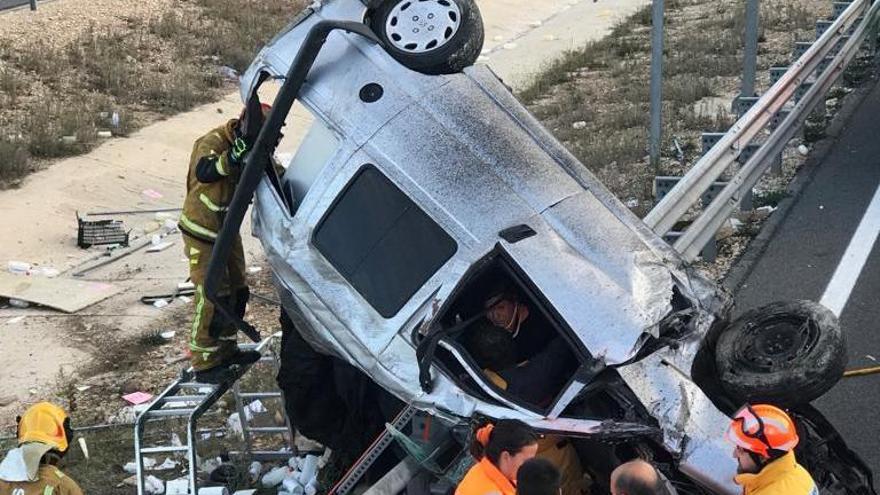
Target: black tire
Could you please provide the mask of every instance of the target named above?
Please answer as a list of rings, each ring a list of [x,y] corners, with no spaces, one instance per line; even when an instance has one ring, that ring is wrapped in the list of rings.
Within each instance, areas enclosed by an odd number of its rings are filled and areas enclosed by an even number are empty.
[[[719,380],[725,392],[741,404],[747,402],[766,402],[785,407],[791,407],[807,403],[827,392],[842,376],[847,360],[846,345],[837,317],[826,308],[811,301],[775,302],[746,313],[731,323],[719,336],[715,350],[715,359]]]
[[[474,0],[387,0],[371,13],[368,22],[388,53],[399,62],[412,70],[431,75],[456,73],[473,64],[481,54],[484,38],[483,24],[480,12]],[[402,14],[408,11],[414,15],[407,17],[404,24]],[[418,30],[418,34],[413,34],[413,30]],[[423,18],[417,15],[423,13]]]

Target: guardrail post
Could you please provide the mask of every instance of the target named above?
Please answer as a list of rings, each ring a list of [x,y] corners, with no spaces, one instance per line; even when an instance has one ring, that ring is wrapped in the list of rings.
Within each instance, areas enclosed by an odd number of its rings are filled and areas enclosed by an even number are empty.
[[[757,52],[758,36],[759,8],[758,0],[746,0],[746,7],[745,42],[743,65],[743,76],[740,97],[753,97],[756,95],[755,90],[755,79]]]
[[[651,101],[650,116],[650,136],[649,151],[651,164],[656,175],[659,171],[662,124],[661,116],[662,106],[662,65],[664,34],[664,0],[653,0],[652,17],[652,52],[650,94]]]

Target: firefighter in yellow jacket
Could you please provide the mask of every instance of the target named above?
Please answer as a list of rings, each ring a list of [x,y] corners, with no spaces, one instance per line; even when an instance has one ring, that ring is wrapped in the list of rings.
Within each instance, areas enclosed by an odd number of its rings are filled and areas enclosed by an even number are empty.
[[[736,413],[727,432],[727,439],[735,445],[734,455],[738,464],[738,473],[733,480],[743,488],[743,495],[819,495],[818,489],[810,474],[796,461],[794,449],[800,440],[795,424],[789,415],[777,407],[766,404],[751,405],[747,404]]]
[[[253,143],[269,107],[263,104],[259,111],[244,109],[238,119],[232,119],[196,140],[190,160],[187,179],[187,193],[179,223],[190,271],[190,278],[195,287],[195,312],[190,333],[189,344],[192,366],[196,373],[196,380],[205,383],[217,383],[226,379],[231,365],[247,365],[259,359],[259,352],[240,350],[237,345],[237,331],[233,324],[215,310],[214,305],[205,298],[204,286],[214,242],[222,225],[228,206],[232,199],[245,157]],[[249,297],[249,291],[246,280],[245,261],[241,238],[236,236],[217,295],[239,317],[243,317]]]
[[[72,437],[68,416],[59,406],[46,402],[41,402],[29,408],[18,420],[18,447],[9,451],[0,464],[0,495],[84,495],[76,482],[66,475],[57,467],[60,461],[68,451]]]

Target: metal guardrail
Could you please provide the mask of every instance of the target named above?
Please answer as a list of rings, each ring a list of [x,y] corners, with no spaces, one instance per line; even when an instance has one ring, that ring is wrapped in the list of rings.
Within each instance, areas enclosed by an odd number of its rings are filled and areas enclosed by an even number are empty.
[[[822,34],[771,87],[688,172],[681,180],[643,219],[660,237],[669,232],[676,223],[726,171],[768,125],[773,128],[764,142],[728,181],[727,185],[710,204],[705,206],[700,214],[672,246],[686,259],[693,260],[714,235],[783,149],[816,105],[824,100],[825,95],[856,54],[862,42],[880,14],[880,1],[854,0]],[[774,129],[770,124],[776,115],[787,110],[788,114]],[[826,58],[830,58],[830,64],[812,81],[813,76],[821,66],[827,63]],[[796,94],[801,97],[790,110],[785,107]]]
[[[36,0],[0,0],[0,11],[6,10],[26,5],[30,5],[31,10],[36,10]]]

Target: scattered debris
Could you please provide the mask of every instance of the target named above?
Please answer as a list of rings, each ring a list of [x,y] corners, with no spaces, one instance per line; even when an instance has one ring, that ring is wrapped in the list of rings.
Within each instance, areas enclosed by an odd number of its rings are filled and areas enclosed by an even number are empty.
[[[806,145],[802,144],[797,147],[797,149],[798,153],[803,156],[805,156],[809,153],[809,149]]]
[[[83,220],[77,212],[76,217],[78,226],[77,237],[77,246],[84,249],[88,248],[95,245],[104,245],[119,244],[124,246],[128,246],[130,232],[126,231],[122,221],[110,219],[93,221],[91,220]]]
[[[262,267],[258,266],[251,266],[246,268],[246,270],[248,274],[254,274],[258,273],[262,271]]]
[[[160,336],[165,340],[171,340],[175,336],[176,332],[172,330],[167,330],[169,331],[164,331],[160,333]]]
[[[174,479],[175,480],[169,480],[166,484],[166,488],[165,495],[187,495],[189,491],[188,479],[185,477]]]
[[[122,215],[150,213],[158,213],[175,212],[183,210],[179,207],[175,207],[171,208],[160,208],[152,209],[132,210],[110,211],[106,211],[90,212],[86,213],[86,216],[99,216]]]
[[[77,391],[82,392],[84,392],[88,390],[93,387],[90,385],[81,385],[75,387]]]
[[[148,475],[144,481],[144,486],[146,493],[158,495],[164,493],[165,489],[164,482],[152,475]]]
[[[90,457],[89,450],[87,445],[86,440],[84,437],[80,436],[77,440],[85,459],[88,460]]]
[[[153,395],[142,391],[140,391],[127,394],[122,396],[122,398],[133,405],[137,405],[145,403],[149,401],[153,398]]]
[[[144,470],[149,470],[156,466],[157,460],[156,462],[155,458],[145,456],[142,458]],[[126,463],[123,467],[123,470],[128,473],[135,474],[137,470],[137,465],[135,461]]]
[[[152,243],[154,244],[145,251],[149,253],[160,252],[174,245],[174,241],[164,241],[166,242]]]
[[[0,297],[6,297],[10,299],[10,304],[19,307],[26,307],[12,301],[24,301],[56,309],[66,313],[74,313],[120,292],[120,288],[110,284],[101,282],[78,281],[64,278],[23,277],[7,273],[0,272]]]
[[[583,129],[587,127],[587,123],[584,121],[577,121],[572,124],[572,128],[578,130]]]
[[[98,131],[97,133],[97,137],[106,139],[112,137],[112,132],[110,131]]]
[[[163,299],[157,299],[159,300],[154,301],[152,305],[156,308],[159,309],[166,307],[169,304],[167,300]]]
[[[32,269],[32,265],[29,263],[21,261],[9,261],[7,266],[10,273],[23,275],[29,274],[30,270]]]
[[[150,199],[157,200],[162,198],[163,196],[161,193],[152,189],[145,189],[147,190],[143,190],[141,194],[145,197]]]
[[[625,205],[629,208],[634,208],[638,207],[640,203],[638,199],[636,198],[629,198],[625,203]]]
[[[22,309],[27,308],[31,305],[26,301],[14,298],[10,298],[8,302],[10,306]]]

